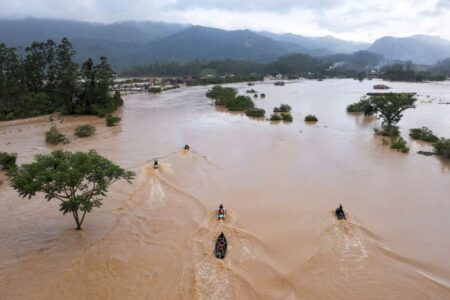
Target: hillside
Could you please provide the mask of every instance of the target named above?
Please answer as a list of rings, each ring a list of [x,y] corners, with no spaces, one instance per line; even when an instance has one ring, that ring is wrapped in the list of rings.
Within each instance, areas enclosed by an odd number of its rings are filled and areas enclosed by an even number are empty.
[[[278,42],[274,40],[257,34],[248,30],[243,30],[229,31],[218,29],[199,26],[194,26],[162,39],[154,41],[143,48],[139,54],[139,63],[162,61],[187,61],[197,59],[245,59],[257,62],[265,62],[272,61],[285,54],[295,52],[301,52],[305,50],[293,44]]]
[[[450,57],[450,41],[441,38],[437,36],[419,35],[401,38],[391,37],[384,37],[376,40],[370,48],[368,48],[369,51],[383,55],[387,60],[398,60],[407,61],[409,60],[417,64],[433,64],[440,60]]]
[[[268,32],[261,32],[262,35],[266,36],[278,41],[292,43],[309,50],[313,50],[322,49],[319,56],[341,53],[351,53],[362,50],[367,49],[370,45],[369,43],[357,42],[343,40],[335,38],[331,36],[319,37],[308,37],[289,33],[285,34],[276,34]]]

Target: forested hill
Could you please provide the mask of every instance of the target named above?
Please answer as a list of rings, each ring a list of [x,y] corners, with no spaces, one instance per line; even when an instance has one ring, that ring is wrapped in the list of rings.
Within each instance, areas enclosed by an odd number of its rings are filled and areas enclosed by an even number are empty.
[[[296,53],[308,54],[313,57],[321,57],[339,54],[350,54],[358,51],[365,50],[382,55],[386,61],[403,60],[410,60],[414,63],[433,64],[437,61],[450,57],[450,41],[434,36],[421,35],[401,38],[393,37],[383,37],[371,44],[342,40],[332,37],[308,37],[292,34],[277,34],[266,32],[255,32],[247,30],[225,30],[200,26],[154,22],[124,22],[108,24],[62,20],[40,19],[25,19],[21,20],[0,20],[0,44],[18,48],[18,53],[23,55],[25,47],[35,41],[44,41],[48,39],[59,41],[64,37],[69,38],[77,52],[74,61],[81,63],[91,56],[96,62],[100,56],[106,56],[117,71],[141,64],[164,63],[171,61],[184,62],[198,59],[205,60],[231,59],[238,60],[247,60],[260,63],[270,63],[284,55]]]

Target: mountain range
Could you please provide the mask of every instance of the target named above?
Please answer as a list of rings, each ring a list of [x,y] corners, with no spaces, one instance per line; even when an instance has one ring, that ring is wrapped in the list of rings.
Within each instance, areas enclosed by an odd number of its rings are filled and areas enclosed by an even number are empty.
[[[437,36],[419,35],[408,37],[382,37],[371,44],[367,43],[342,40],[330,36],[322,37],[309,37],[292,34],[279,34],[267,32],[256,32],[248,30],[228,30],[184,24],[173,24],[158,22],[124,22],[108,24],[73,21],[29,18],[20,20],[0,20],[0,42],[12,47],[18,48],[21,54],[32,41],[59,40],[65,36],[69,38],[77,52],[76,61],[81,62],[90,57],[97,58],[103,55],[108,57],[112,65],[119,69],[134,65],[160,62],[223,59],[239,59],[265,63],[274,61],[281,56],[292,53],[301,53],[313,56],[330,56],[336,58],[338,54],[348,54],[363,50],[382,55],[388,61],[402,60],[422,64],[432,64],[439,60],[450,57],[450,42]]]

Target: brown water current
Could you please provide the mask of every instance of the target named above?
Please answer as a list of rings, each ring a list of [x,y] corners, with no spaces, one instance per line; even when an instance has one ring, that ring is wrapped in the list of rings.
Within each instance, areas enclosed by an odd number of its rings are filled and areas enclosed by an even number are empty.
[[[301,80],[278,87],[269,82],[255,84],[252,88],[267,95],[265,99],[255,99],[257,106],[265,109],[268,117],[274,106],[285,102],[293,107],[294,122],[289,124],[255,120],[215,108],[205,96],[207,87],[182,88],[157,95],[140,94],[128,96],[123,109],[118,113],[123,119],[119,127],[107,128],[103,119],[92,117],[68,117],[57,127],[73,141],[58,148],[73,151],[85,151],[93,149],[123,167],[138,172],[132,185],[119,181],[112,186],[103,206],[87,216],[83,231],[75,231],[72,217],[60,215],[57,202],[46,202],[41,195],[30,200],[20,198],[8,184],[5,175],[0,172],[0,246],[0,299],[440,299],[450,299],[450,164],[438,158],[416,155],[417,150],[431,150],[431,146],[410,140],[407,133],[410,128],[427,126],[440,136],[450,137],[450,105],[438,104],[439,100],[450,101],[450,83],[389,83],[393,91],[418,92],[417,109],[407,111],[399,126],[412,151],[407,155],[395,152],[373,135],[373,128],[380,125],[380,121],[346,113],[346,106],[368,92],[377,81],[327,80],[322,82]],[[0,123],[0,151],[17,152],[21,163],[30,162],[35,154],[48,153],[55,148],[45,145],[44,134],[49,126],[47,117]],[[215,258],[212,251],[219,232],[224,232],[228,241],[228,253],[223,261]],[[73,128],[84,123],[94,124],[98,131],[93,137],[82,139],[73,138]],[[338,223],[332,212],[341,202],[349,219]],[[228,210],[227,220],[218,222],[214,211],[221,202]],[[318,117],[320,121],[312,126],[303,122],[304,116],[311,113]],[[159,157],[161,168],[155,171],[151,166],[154,157]],[[248,88],[245,84],[233,84],[243,95]],[[181,150],[186,143],[192,147],[190,151]]]

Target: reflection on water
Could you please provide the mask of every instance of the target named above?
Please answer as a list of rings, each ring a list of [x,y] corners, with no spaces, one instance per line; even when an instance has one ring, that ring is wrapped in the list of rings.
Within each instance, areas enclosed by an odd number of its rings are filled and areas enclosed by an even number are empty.
[[[6,299],[355,299],[448,299],[450,295],[450,241],[448,237],[450,202],[449,163],[438,158],[416,155],[419,150],[430,151],[431,145],[417,143],[408,138],[409,128],[427,126],[441,136],[450,137],[450,106],[440,105],[435,99],[450,101],[450,84],[389,83],[395,92],[418,92],[420,99],[415,110],[408,110],[399,125],[403,135],[411,146],[411,154],[404,155],[391,150],[373,135],[373,128],[381,124],[377,119],[346,113],[346,106],[372,90],[377,81],[327,80],[322,82],[301,80],[278,87],[270,83],[256,84],[253,88],[267,97],[254,99],[257,106],[265,109],[268,118],[274,107],[284,103],[292,106],[293,123],[272,125],[269,121],[257,121],[239,113],[230,113],[214,107],[205,96],[206,88],[198,87],[174,90],[158,95],[133,95],[127,98],[121,114],[123,121],[117,128],[107,128],[102,119],[94,117],[67,117],[58,128],[74,140],[61,148],[69,150],[96,150],[123,167],[137,171],[138,176],[133,184],[117,183],[111,189],[104,206],[88,215],[83,233],[74,231],[71,218],[59,215],[56,203],[48,203],[40,196],[33,200],[22,199],[5,183],[1,185],[0,218],[0,294]],[[44,143],[44,132],[48,129],[47,117],[0,123],[0,151],[17,152],[21,163],[30,161],[35,154],[52,151]],[[220,232],[225,232],[230,247],[224,261],[213,257],[215,239]],[[97,128],[96,136],[88,139],[73,138],[73,129],[82,123],[93,123]],[[344,222],[338,222],[331,212],[341,202],[350,218]],[[221,202],[228,209],[227,220],[218,223],[214,211]],[[302,121],[307,114],[317,115],[319,122],[311,126]],[[246,84],[233,84],[243,95],[248,88]],[[155,171],[151,166],[156,156],[162,167]],[[181,150],[186,143],[192,147],[190,151]]]

